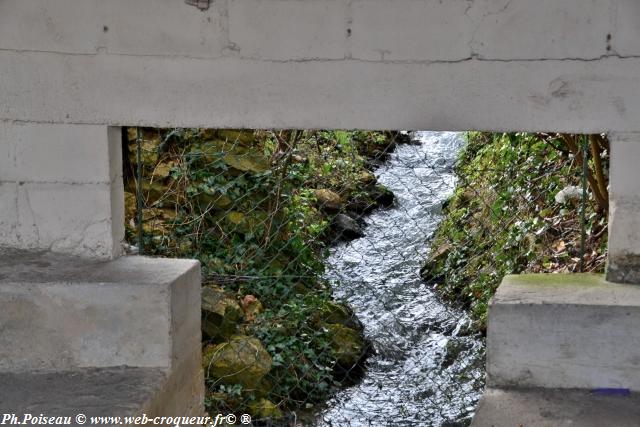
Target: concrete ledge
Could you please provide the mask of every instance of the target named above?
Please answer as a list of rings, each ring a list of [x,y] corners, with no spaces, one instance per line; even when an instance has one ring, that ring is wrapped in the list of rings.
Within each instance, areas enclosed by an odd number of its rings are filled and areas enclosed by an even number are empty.
[[[487,382],[490,387],[536,387],[559,388],[625,388],[638,391],[640,387],[640,288],[636,285],[616,284],[605,281],[601,275],[522,275],[505,277],[490,305],[487,342]]]
[[[14,413],[19,415],[29,413],[36,415],[42,413],[48,416],[73,416],[82,413],[87,416],[118,416],[137,415],[151,404],[166,378],[166,374],[162,369],[116,367],[118,368],[101,368],[43,373],[32,372],[28,373],[0,373],[0,413],[9,414]]]
[[[44,373],[40,372],[0,373],[0,414],[15,414],[21,419],[24,414],[70,417],[72,425],[77,425],[75,415],[120,417],[129,416],[141,416],[145,413],[148,417],[163,416],[202,416],[204,412],[202,406],[202,395],[197,388],[203,388],[202,375],[196,375],[183,387],[177,389],[170,386],[171,380],[163,369],[154,368],[113,367],[115,368],[94,368]]]
[[[57,254],[5,251],[0,253],[0,306],[4,307],[0,312],[0,371],[61,370],[90,367],[128,366],[170,368],[186,354],[190,354],[200,347],[200,274],[198,261],[131,257],[125,257],[109,262],[89,261]]]
[[[640,418],[640,395],[634,394],[627,396],[605,396],[593,394],[584,390],[530,389],[517,390],[487,389],[479,405],[471,427],[561,427],[565,426],[594,427],[612,426],[621,427],[636,427]]]
[[[32,252],[0,249],[0,401],[0,408],[6,413],[20,413],[20,409],[49,414],[53,408],[98,415],[140,415],[144,413],[168,416],[203,415],[204,382],[201,363],[200,300],[200,270],[198,261],[139,257],[125,257],[109,262],[93,261],[46,252]]]

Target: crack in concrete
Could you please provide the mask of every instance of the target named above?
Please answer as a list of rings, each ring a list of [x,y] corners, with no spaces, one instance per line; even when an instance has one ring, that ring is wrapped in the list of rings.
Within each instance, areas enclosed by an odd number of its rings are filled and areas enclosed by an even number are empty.
[[[118,177],[116,177],[111,180],[107,181],[86,181],[88,182],[58,180],[46,181],[35,180],[31,181],[20,181],[0,180],[0,184],[8,183],[12,183],[21,185],[28,184],[57,185],[78,186],[82,186],[87,185],[104,187],[109,188]],[[40,123],[38,122],[27,122],[30,123]]]
[[[69,56],[102,56],[169,59],[190,59],[200,61],[209,61],[232,60],[285,64],[292,63],[312,63],[355,62],[373,64],[414,64],[419,65],[464,63],[469,61],[488,62],[524,63],[531,62],[560,62],[564,61],[583,62],[595,62],[608,59],[618,59],[623,60],[640,59],[640,55],[621,55],[613,51],[592,57],[572,57],[550,58],[545,57],[527,58],[503,58],[482,56],[472,52],[469,56],[457,59],[395,59],[375,60],[346,56],[339,58],[307,57],[287,59],[272,59],[255,56],[227,55],[204,57],[189,55],[160,55],[152,54],[148,55],[113,53],[104,54],[100,53],[72,53],[52,51],[6,49],[0,48],[0,53],[6,52],[20,54],[27,53]],[[19,119],[14,122],[20,123]]]
[[[506,11],[509,7],[512,4],[513,0],[508,0],[501,8],[494,12],[488,11],[482,14],[474,28],[469,41],[467,45],[469,48],[471,53],[471,57],[477,56],[476,49],[476,37],[478,32],[480,28],[484,23],[485,19],[490,16],[495,16],[500,14]],[[469,13],[475,3],[472,0],[472,4],[465,9],[465,15],[470,19],[473,24],[474,18],[469,15]]]

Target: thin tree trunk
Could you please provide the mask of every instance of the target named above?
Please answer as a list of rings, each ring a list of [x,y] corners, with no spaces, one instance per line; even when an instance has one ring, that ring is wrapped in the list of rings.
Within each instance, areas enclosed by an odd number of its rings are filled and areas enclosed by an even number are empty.
[[[608,211],[608,201],[609,197],[601,159],[601,152],[597,136],[595,135],[591,135],[590,140],[590,144],[591,152],[594,163],[594,167],[596,178],[598,182],[599,189],[604,201],[603,207],[605,211]]]
[[[587,179],[597,204],[598,210],[605,211],[608,209],[608,196],[606,197],[602,194],[599,186],[590,168],[588,168]],[[562,137],[570,151],[573,153],[579,166],[582,166],[583,162],[583,156],[582,151],[576,141],[574,135],[566,134],[561,134]]]

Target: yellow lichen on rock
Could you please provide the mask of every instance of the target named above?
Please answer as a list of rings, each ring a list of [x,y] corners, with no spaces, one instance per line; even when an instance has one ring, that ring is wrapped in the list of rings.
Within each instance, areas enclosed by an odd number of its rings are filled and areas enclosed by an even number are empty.
[[[205,347],[203,365],[206,377],[227,384],[241,384],[246,391],[258,388],[262,380],[272,367],[272,358],[257,338],[241,335],[234,335],[228,342]]]

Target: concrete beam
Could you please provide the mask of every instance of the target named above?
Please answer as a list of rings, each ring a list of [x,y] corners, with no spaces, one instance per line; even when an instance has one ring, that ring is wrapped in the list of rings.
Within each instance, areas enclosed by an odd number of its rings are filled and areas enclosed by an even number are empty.
[[[124,235],[124,202],[122,176],[121,136],[119,128],[91,125],[58,125],[0,121],[0,201],[0,245],[24,249],[44,249],[94,258],[112,258],[121,254]]]
[[[608,280],[615,282],[640,284],[640,168],[640,133],[624,134],[613,133],[609,135],[611,147],[610,170],[609,209],[609,233],[607,275]]]
[[[228,53],[242,57],[266,60],[297,60],[314,58],[331,59],[344,59],[346,55],[345,41],[347,36],[346,24],[347,0],[300,1],[282,0],[229,0],[229,47]]]
[[[640,49],[637,41],[640,6],[633,0],[225,0],[215,1],[206,12],[177,0],[58,0],[54,9],[47,0],[3,0],[0,5],[0,120],[51,123],[197,127],[406,129],[587,132],[634,131],[640,110]]]
[[[270,61],[232,58],[206,59],[175,57],[100,55],[96,56],[0,51],[1,99],[8,100],[0,106],[0,118],[38,122],[197,127],[415,129],[450,130],[494,130],[598,132],[614,129],[632,131],[637,127],[635,119],[640,113],[640,59],[611,58],[598,61],[564,60],[530,61],[478,61],[420,63],[349,61]]]
[[[599,388],[622,388],[640,392],[640,359],[637,352],[640,347],[640,286],[606,282],[600,275],[570,275],[550,274],[546,275],[517,275],[505,277],[490,305],[487,341],[487,383],[489,387],[502,388],[525,387],[594,389]]]

